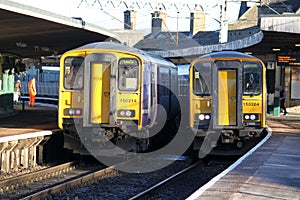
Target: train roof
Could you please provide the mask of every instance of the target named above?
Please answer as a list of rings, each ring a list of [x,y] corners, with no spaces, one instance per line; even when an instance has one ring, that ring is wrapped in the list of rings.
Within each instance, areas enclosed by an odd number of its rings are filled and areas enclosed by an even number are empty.
[[[95,43],[90,43],[82,46],[75,49],[74,50],[93,49],[105,49],[118,51],[129,52],[131,53],[140,55],[143,59],[148,61],[153,62],[159,63],[167,65],[174,65],[175,68],[175,66],[172,62],[158,55],[149,53],[145,51],[132,47],[127,46],[123,44],[114,42],[93,42]]]
[[[91,49],[107,49],[114,50],[125,51],[129,51],[135,53],[140,53],[138,54],[144,53],[144,52],[135,48],[130,47],[120,43],[112,42],[93,42],[95,43],[90,43],[79,47],[73,50]]]
[[[243,53],[235,51],[220,51],[218,52],[213,52],[200,57],[198,58],[255,58],[255,57],[248,54]]]

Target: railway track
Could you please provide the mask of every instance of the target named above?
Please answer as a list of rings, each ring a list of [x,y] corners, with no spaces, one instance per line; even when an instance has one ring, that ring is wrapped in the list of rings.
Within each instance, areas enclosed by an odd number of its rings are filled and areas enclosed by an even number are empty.
[[[22,198],[24,200],[32,199],[30,200],[38,199],[51,198],[52,195],[57,195],[70,190],[74,190],[76,188],[81,187],[87,184],[91,184],[96,181],[100,179],[112,176],[121,173],[113,168],[115,167],[109,167],[99,170],[95,171],[91,171],[85,172],[71,179],[66,180],[53,186],[53,185],[48,187],[44,189],[33,193]]]
[[[31,183],[37,181],[45,179],[51,177],[56,176],[63,173],[66,173],[73,170],[76,166],[76,162],[69,162],[67,163],[61,164],[56,166],[50,167],[19,175],[9,178],[4,178],[6,179],[0,181],[0,192],[2,193],[6,192],[5,193],[9,192],[9,190],[17,188]]]
[[[202,165],[203,166],[205,162],[206,161],[202,160],[197,162],[196,163],[191,165],[180,171],[161,181],[149,188],[130,198],[128,199],[132,200],[145,199],[150,199],[154,196],[161,192],[167,187],[172,183],[170,182],[176,181],[176,179],[178,179],[182,176],[183,176],[188,172],[194,168],[200,165]]]
[[[219,174],[221,173],[239,159],[243,155],[233,155],[235,154],[225,156],[221,154],[217,155],[212,154],[199,161],[174,174],[146,189],[127,199],[133,200],[142,199],[185,199],[191,195],[195,191],[204,185]],[[250,144],[248,150],[244,153],[246,153],[259,143],[263,137],[261,137],[254,142]]]
[[[103,167],[96,169],[95,165],[92,167],[80,167],[77,162],[72,162],[37,172],[23,175],[12,179],[2,180],[0,199],[76,199],[147,199],[149,198],[154,199],[159,198],[174,199],[175,196],[182,200],[198,188],[207,182],[217,174],[224,170],[232,161],[201,160],[192,165],[192,161],[187,159],[182,161],[177,160],[169,166],[160,170],[149,173],[127,173],[116,170],[121,166]]]
[[[93,184],[84,185],[81,187],[71,191],[71,190],[57,196],[53,196],[50,198],[54,200],[69,199],[131,199],[154,199],[158,198],[165,199],[183,199],[200,187],[199,184],[194,184],[197,183],[205,184],[207,182],[217,174],[224,170],[232,161],[228,161],[215,164],[216,161],[207,161],[203,160],[191,166],[192,161],[188,159],[184,160],[177,160],[169,166],[156,171],[145,173],[121,173],[116,176],[111,176],[108,178],[99,179],[89,182]],[[175,195],[173,185],[177,185],[175,189],[181,192],[181,196]],[[191,182],[189,184],[185,179],[184,181],[186,175]],[[170,194],[166,191],[171,191],[170,186],[173,190]],[[190,173],[195,173],[196,175],[189,176]],[[182,192],[182,189],[188,192]],[[167,197],[163,195],[167,193]],[[181,189],[176,189],[176,188],[181,187]],[[154,160],[153,161],[158,162],[160,161]]]
[[[63,190],[69,189],[71,185],[66,184],[77,179],[83,176],[86,176],[94,173],[96,169],[99,169],[99,165],[95,167],[94,165],[88,166],[81,166],[78,161],[73,161],[44,169],[24,174],[14,177],[6,179],[0,181],[0,199],[39,199],[44,198],[54,193],[59,192]],[[87,180],[81,180],[82,184]],[[76,184],[73,184],[72,187],[76,186]],[[60,185],[66,185],[63,187]]]

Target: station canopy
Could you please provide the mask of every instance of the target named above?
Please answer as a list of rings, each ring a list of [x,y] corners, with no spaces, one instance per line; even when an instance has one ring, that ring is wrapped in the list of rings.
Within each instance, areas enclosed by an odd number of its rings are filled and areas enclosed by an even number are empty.
[[[251,52],[255,55],[265,55],[275,53],[277,49],[280,50],[276,53],[279,54],[300,54],[300,46],[299,48],[300,40],[300,34],[296,33],[279,32],[273,31],[263,31],[263,38],[261,42],[255,45],[242,49],[243,51],[247,52]]]
[[[12,2],[6,4],[2,2],[0,6],[0,53],[5,54],[11,54],[23,58],[37,58],[43,56],[59,55],[69,50],[83,45],[89,43],[110,40],[116,40],[116,35],[110,31],[98,26],[86,23],[80,18],[74,18],[66,17],[42,10],[24,5]]]

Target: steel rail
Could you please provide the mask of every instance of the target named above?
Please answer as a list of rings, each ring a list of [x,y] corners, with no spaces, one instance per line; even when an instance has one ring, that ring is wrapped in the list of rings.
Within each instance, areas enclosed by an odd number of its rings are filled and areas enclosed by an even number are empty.
[[[115,169],[116,166],[112,166],[95,172],[91,172],[74,179],[65,181],[65,182],[59,184],[54,186],[50,186],[50,187],[45,189],[29,195],[21,199],[22,200],[37,200],[41,199],[46,198],[52,195],[58,194],[65,191],[71,190],[86,184],[90,184],[100,179],[101,179],[121,173],[123,173]]]
[[[30,173],[23,174],[18,176],[3,180],[0,181],[0,192],[4,192],[8,190],[13,189],[37,180],[41,180],[46,179],[50,177],[56,176],[62,173],[68,172],[76,168],[77,162],[75,161],[71,161],[73,162],[70,162],[51,167],[44,169],[43,169]]]
[[[159,190],[177,178],[178,178],[183,175],[187,172],[198,166],[202,164],[204,164],[205,161],[203,160],[199,160],[201,161],[198,161],[192,165],[172,175],[160,182],[147,189],[136,195],[130,198],[129,200],[146,199],[151,198],[152,194],[156,194]]]

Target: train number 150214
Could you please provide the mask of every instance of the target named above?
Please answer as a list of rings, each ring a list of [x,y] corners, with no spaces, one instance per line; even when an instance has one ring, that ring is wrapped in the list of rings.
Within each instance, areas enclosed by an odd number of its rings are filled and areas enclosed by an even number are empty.
[[[127,99],[121,98],[120,101],[122,103],[135,103],[138,101],[135,99]]]

